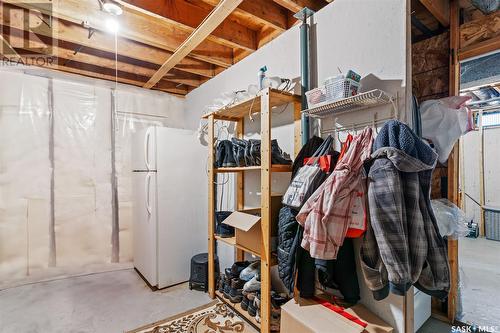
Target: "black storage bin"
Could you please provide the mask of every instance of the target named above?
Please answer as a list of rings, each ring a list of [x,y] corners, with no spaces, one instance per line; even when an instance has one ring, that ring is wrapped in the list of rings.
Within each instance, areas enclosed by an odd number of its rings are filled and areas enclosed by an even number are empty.
[[[206,292],[208,291],[208,253],[201,253],[192,257],[191,261],[191,265],[189,285],[189,289],[199,288]],[[216,271],[215,281],[217,281],[219,274],[219,261],[217,256],[215,256],[215,273]]]

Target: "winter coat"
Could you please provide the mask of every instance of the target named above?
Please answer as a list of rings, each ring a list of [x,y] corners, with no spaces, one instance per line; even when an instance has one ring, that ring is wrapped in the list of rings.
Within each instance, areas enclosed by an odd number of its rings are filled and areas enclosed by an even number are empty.
[[[440,235],[430,201],[431,176],[437,160],[437,154],[406,125],[397,121],[388,121],[381,130],[374,143],[372,158],[374,159],[368,174],[368,198],[370,223],[363,239],[360,253],[362,270],[366,281],[376,300],[381,300],[388,296],[389,291],[398,295],[403,295],[413,285],[427,294],[441,298],[447,297],[450,286],[450,274],[448,262],[446,244]]]
[[[311,256],[318,259],[336,259],[338,251],[344,240],[352,218],[352,210],[356,195],[363,186],[363,164],[370,156],[373,140],[371,128],[366,128],[362,133],[354,138],[347,152],[338,162],[333,172],[328,178],[305,203],[297,216],[297,220],[304,228],[304,234],[301,245],[304,249],[308,250]]]

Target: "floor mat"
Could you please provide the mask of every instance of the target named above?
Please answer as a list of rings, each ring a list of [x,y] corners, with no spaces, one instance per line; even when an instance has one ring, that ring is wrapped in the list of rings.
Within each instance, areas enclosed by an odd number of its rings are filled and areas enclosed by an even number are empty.
[[[222,332],[227,333],[231,332],[248,333],[256,333],[257,331],[225,304],[217,300],[208,304],[177,315],[139,328],[126,333],[204,333],[211,332],[215,333]]]

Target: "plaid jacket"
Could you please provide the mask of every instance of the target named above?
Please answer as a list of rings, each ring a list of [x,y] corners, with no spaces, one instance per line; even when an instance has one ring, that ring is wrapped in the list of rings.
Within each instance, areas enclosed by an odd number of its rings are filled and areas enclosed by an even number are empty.
[[[450,286],[450,276],[446,246],[439,232],[430,201],[431,176],[438,156],[429,146],[416,136],[408,126],[396,121],[391,121],[384,126],[374,143],[373,163],[368,174],[368,195],[370,224],[362,242],[361,251],[361,264],[363,273],[368,286],[372,291],[375,299],[380,300],[388,296],[390,291],[398,295],[403,295],[413,285],[427,294],[441,298],[447,297]]]
[[[301,246],[310,252],[311,257],[318,259],[336,259],[339,248],[342,245],[351,220],[351,213],[355,198],[359,190],[363,190],[363,164],[370,156],[373,139],[371,128],[366,128],[361,134],[355,137],[347,152],[338,162],[332,173],[305,203],[296,218],[299,223],[304,227],[304,232]]]

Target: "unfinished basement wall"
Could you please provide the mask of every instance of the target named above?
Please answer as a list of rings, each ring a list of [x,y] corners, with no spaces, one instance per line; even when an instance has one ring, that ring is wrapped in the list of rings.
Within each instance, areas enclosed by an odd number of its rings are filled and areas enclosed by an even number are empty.
[[[373,74],[383,81],[377,83],[377,87],[399,97],[398,106],[402,120],[409,120],[405,105],[407,61],[406,43],[407,39],[406,2],[398,0],[369,1],[361,0],[336,0],[314,15],[312,46],[311,67],[314,78],[313,85],[322,84],[325,78],[338,74],[338,67],[345,71],[352,69],[364,76]],[[193,129],[198,128],[204,109],[224,92],[246,89],[249,84],[257,84],[258,69],[264,65],[268,67],[268,75],[294,79],[300,77],[300,58],[299,27],[295,26],[262,48],[188,94],[186,100],[186,126]],[[376,302],[365,286],[360,270],[358,274],[362,291],[362,302],[394,327],[396,332],[402,332],[404,323],[402,313],[403,297],[391,296],[383,302]],[[277,139],[282,149],[293,154],[293,140],[292,109],[284,110],[277,108],[273,114],[273,123],[272,136]],[[245,206],[249,208],[259,206],[259,174],[246,173],[245,182]],[[221,209],[234,209],[234,183],[230,177],[227,186],[218,186],[219,193],[224,188],[224,202]],[[219,254],[222,269],[234,261],[233,249],[223,244],[218,244]],[[272,191],[283,193],[290,180],[288,175],[273,176]],[[245,131],[250,138],[258,136],[260,118],[256,116],[253,124],[247,118]],[[220,133],[223,139],[228,135],[222,122],[215,134]],[[345,120],[345,126],[352,120],[348,116]],[[232,132],[232,126],[227,129]]]
[[[134,132],[147,126],[183,127],[184,99],[167,94],[148,91],[119,85],[114,98],[116,102],[115,129],[114,133],[118,203],[118,218],[113,220],[112,187],[112,87],[103,81],[28,69],[29,74],[19,71],[1,71],[0,90],[0,287],[62,276],[131,267],[132,256],[131,227],[131,158],[130,137]]]

